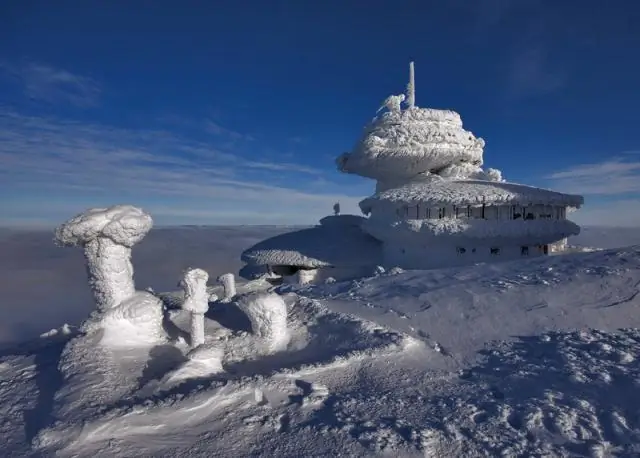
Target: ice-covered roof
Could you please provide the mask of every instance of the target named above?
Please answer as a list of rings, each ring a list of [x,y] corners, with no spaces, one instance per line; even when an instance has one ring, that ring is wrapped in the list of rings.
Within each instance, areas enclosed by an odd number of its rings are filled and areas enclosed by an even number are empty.
[[[582,196],[561,193],[545,189],[513,183],[478,180],[450,180],[433,175],[423,180],[411,182],[406,185],[380,192],[360,202],[360,207],[364,213],[370,213],[371,209],[381,204],[402,205],[422,205],[435,207],[445,205],[489,205],[510,204],[533,205],[537,204],[552,205],[559,205],[578,208],[583,204],[584,200]]]
[[[443,168],[455,162],[467,162],[482,166],[483,156],[484,140],[463,129],[461,119],[458,113],[452,111],[412,107],[398,111],[389,111],[374,119],[366,128],[363,136],[351,152],[341,155],[337,160],[338,169],[343,172],[352,173],[382,181],[394,178],[411,177],[423,172]]]
[[[579,234],[580,230],[579,226],[568,220],[510,220],[458,219],[445,218],[436,220],[404,220],[387,222],[369,219],[363,225],[363,229],[382,241],[400,241],[406,243],[415,236],[416,241],[428,243],[430,239],[444,241],[449,237],[458,240],[469,238],[474,239],[480,239],[486,243],[492,243],[507,239],[514,243],[514,239],[519,240],[522,245],[551,243],[573,235]]]
[[[381,250],[380,243],[369,235],[363,232],[359,228],[346,226],[318,226],[282,234],[262,241],[242,253],[241,260],[248,264],[259,265],[272,265],[295,266],[313,268],[328,266],[340,267],[375,266],[381,262]]]
[[[365,218],[359,215],[345,214],[338,215],[330,215],[323,218],[319,221],[321,226],[334,226],[341,227],[348,226],[359,227]]]

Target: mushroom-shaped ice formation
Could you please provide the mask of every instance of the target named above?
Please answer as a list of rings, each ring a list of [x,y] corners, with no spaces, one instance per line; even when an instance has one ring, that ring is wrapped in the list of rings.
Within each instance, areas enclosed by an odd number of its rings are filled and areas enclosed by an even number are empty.
[[[191,346],[196,347],[204,343],[204,315],[208,309],[209,295],[207,291],[207,283],[209,276],[207,272],[201,269],[188,269],[185,273],[181,285],[184,289],[185,297],[182,307],[185,310],[190,312]]]
[[[139,208],[128,205],[119,205],[106,208],[92,208],[76,216],[57,228],[55,232],[55,239],[61,246],[83,246],[89,278],[98,310],[103,312],[116,306],[134,294],[133,269],[131,262],[131,247],[141,241],[151,228],[153,223],[151,216]]]
[[[225,273],[227,274],[220,275],[217,280],[223,285],[224,293],[224,297],[221,302],[230,302],[236,294],[236,290],[235,279],[234,275],[231,273]]]
[[[257,292],[241,296],[237,303],[238,307],[246,314],[250,321],[253,333],[264,342],[265,346],[264,350],[267,353],[277,352],[285,349],[290,339],[290,335],[287,325],[287,307],[285,302],[282,297],[275,293],[269,292]]]

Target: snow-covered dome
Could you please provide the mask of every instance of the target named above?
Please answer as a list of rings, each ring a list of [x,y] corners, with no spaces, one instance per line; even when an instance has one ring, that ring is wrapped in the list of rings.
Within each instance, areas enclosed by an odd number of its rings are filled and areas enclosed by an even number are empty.
[[[399,181],[408,179],[424,172],[436,172],[452,164],[461,164],[465,163],[478,167],[483,164],[483,156],[484,140],[463,129],[460,115],[452,111],[411,107],[400,111],[389,111],[374,119],[366,128],[363,136],[358,142],[352,152],[341,155],[337,160],[338,169],[343,172],[352,173],[382,181]]]
[[[399,187],[380,192],[360,202],[360,207],[366,215],[378,206],[391,205],[395,206],[420,204],[429,207],[436,207],[446,205],[464,206],[469,205],[555,205],[573,208],[578,208],[583,204],[584,200],[582,196],[561,193],[550,190],[514,183],[479,180],[456,180],[446,179],[436,175],[429,175],[419,180],[413,181]]]
[[[380,263],[381,257],[381,243],[362,231],[358,227],[342,226],[326,226],[323,225],[282,234],[260,242],[242,253],[241,260],[247,264],[259,266],[263,265],[278,266],[296,266],[305,268],[374,266]]]

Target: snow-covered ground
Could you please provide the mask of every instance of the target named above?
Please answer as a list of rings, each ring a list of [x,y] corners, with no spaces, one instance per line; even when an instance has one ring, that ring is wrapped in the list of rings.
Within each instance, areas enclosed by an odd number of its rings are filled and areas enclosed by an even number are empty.
[[[189,312],[173,308],[166,313],[165,328],[172,340],[156,345],[108,349],[68,327],[3,351],[0,357],[0,426],[4,456],[182,456],[440,456],[444,457],[503,456],[638,456],[640,452],[640,271],[640,246],[444,270],[395,272],[351,282],[301,288],[286,284],[277,291],[287,306],[288,333],[285,347],[272,348],[250,334],[251,323],[235,303],[213,302],[205,316],[205,339],[211,345],[194,355],[184,338],[189,329]],[[241,295],[267,286],[255,284],[238,286]],[[162,297],[175,306],[180,293]],[[208,348],[225,348],[221,362],[218,353]]]

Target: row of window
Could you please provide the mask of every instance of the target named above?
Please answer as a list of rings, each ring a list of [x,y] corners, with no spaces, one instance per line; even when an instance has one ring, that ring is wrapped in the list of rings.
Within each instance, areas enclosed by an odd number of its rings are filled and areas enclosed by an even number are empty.
[[[528,256],[530,253],[530,248],[534,248],[538,249],[541,253],[548,254],[549,249],[547,245],[539,245],[535,247],[523,246],[520,247],[520,254],[523,256]],[[496,247],[490,248],[490,255],[500,255],[500,248]],[[461,255],[467,253],[467,249],[463,247],[456,247],[457,253]],[[476,253],[476,248],[472,248],[470,253]]]
[[[396,210],[397,217],[411,219],[431,219],[454,218],[493,219],[524,220],[547,219],[566,219],[566,208],[561,206],[547,206],[543,205],[527,206],[520,206],[516,205],[508,206],[478,206],[474,207],[470,206],[461,207],[455,206],[435,208],[417,206],[405,206]]]

